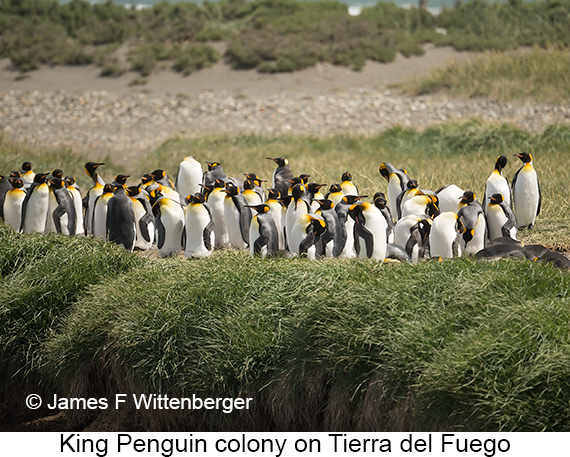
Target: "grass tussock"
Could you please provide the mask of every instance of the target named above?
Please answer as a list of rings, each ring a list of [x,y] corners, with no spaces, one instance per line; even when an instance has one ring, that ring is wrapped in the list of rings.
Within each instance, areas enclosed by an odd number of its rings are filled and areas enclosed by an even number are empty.
[[[487,97],[503,101],[516,100],[532,100],[558,104],[562,104],[570,98],[570,77],[568,70],[570,63],[570,50],[566,48],[552,48],[545,50],[535,47],[531,51],[506,54],[496,52],[488,53],[469,63],[458,64],[453,63],[443,68],[434,70],[428,77],[411,81],[403,86],[412,95],[421,95],[441,91],[447,91],[454,95],[473,97]]]

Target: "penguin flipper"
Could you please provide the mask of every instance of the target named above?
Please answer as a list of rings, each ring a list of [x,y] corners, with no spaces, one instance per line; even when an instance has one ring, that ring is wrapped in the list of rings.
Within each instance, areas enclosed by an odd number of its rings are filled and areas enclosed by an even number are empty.
[[[161,217],[156,217],[155,220],[155,226],[158,233],[158,239],[157,246],[159,249],[162,248],[165,242],[166,236],[166,231],[164,226],[160,218]]]
[[[539,197],[538,199],[538,203],[536,215],[537,216],[540,214],[542,197],[541,195],[540,184],[539,186],[538,176],[537,179],[537,184]]]
[[[374,237],[372,233],[364,225],[360,224],[355,224],[355,229],[358,234],[358,236],[364,239],[366,248],[366,252],[367,258],[371,258],[373,254],[374,244]],[[355,237],[355,245],[357,244]]]
[[[212,233],[214,230],[214,223],[212,219],[206,226],[204,229],[203,234],[203,239],[205,248],[209,251],[213,250],[212,241]]]
[[[151,215],[147,213],[140,218],[139,222],[139,226],[141,234],[143,238],[146,242],[150,242],[151,238],[148,230],[149,224],[154,221],[154,219]]]
[[[300,244],[299,247],[299,255],[306,254],[308,250],[314,243],[315,242],[314,235],[311,231],[303,240]]]
[[[23,232],[24,225],[26,216],[26,211],[28,202],[34,190],[34,187],[31,187],[26,194],[26,195],[22,203],[21,214],[20,224],[19,231],[20,233]]]

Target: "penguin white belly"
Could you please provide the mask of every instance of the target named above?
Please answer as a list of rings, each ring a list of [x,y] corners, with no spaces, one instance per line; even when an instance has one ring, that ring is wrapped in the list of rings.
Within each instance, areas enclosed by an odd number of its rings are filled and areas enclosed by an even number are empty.
[[[365,241],[362,237],[359,237],[360,250],[359,257],[362,258],[368,258],[380,261],[384,261],[386,257],[386,231],[387,225],[385,220],[380,211],[373,208],[365,212],[365,223],[364,227],[372,234],[373,240],[373,249],[370,257],[368,257]]]
[[[358,196],[358,190],[354,184],[350,182],[344,182],[342,183],[341,184],[341,189],[345,196],[346,195]]]
[[[283,218],[282,205],[276,202],[274,203],[269,203],[265,202],[270,206],[270,213],[276,227],[278,236],[278,249],[281,250],[285,249],[285,243],[283,229]]]
[[[231,199],[232,198],[226,198],[224,202],[224,214],[227,227],[227,231],[229,239],[229,244],[236,249],[247,249],[247,243],[243,239],[240,226],[240,222],[241,214]],[[242,208],[245,210],[249,210],[249,208]]]
[[[295,206],[295,201],[291,201],[288,207],[286,212],[285,223],[285,227],[287,240],[292,240],[292,232],[295,225],[299,218],[304,215],[308,213],[308,209],[306,205],[303,201],[299,201]],[[289,246],[291,251],[291,243]],[[296,247],[298,250],[298,245]]]
[[[407,200],[402,206],[402,218],[411,215],[420,216],[426,214],[426,205],[427,205],[425,196],[416,196]]]
[[[435,195],[438,197],[438,207],[441,212],[446,212],[450,211],[458,213],[458,204],[464,193],[463,189],[460,188],[456,185],[453,184],[446,187]]]
[[[451,212],[447,212],[441,214],[434,219],[429,236],[431,257],[452,258],[454,257],[453,246],[457,241],[457,237],[458,233],[456,227],[457,219],[457,215]],[[458,256],[461,256],[460,245],[457,242],[457,252]]]
[[[186,158],[180,165],[177,182],[177,190],[180,196],[181,202],[184,205],[187,195],[193,195],[201,191],[200,185],[202,182],[203,171],[200,163],[192,158]]]
[[[184,211],[181,205],[176,201],[166,202],[161,204],[160,222],[164,228],[164,241],[159,249],[159,253],[161,257],[176,256],[181,252],[182,246],[182,235],[184,228]]]
[[[504,236],[502,234],[502,227],[507,223],[508,219],[500,205],[494,204],[496,205],[488,205],[487,221],[489,232],[488,236],[490,241],[491,240]]]
[[[11,226],[14,230],[19,231],[21,223],[22,205],[25,198],[26,194],[23,190],[19,189],[10,189],[6,195],[3,208],[4,212],[4,220],[7,225]]]
[[[355,244],[354,235],[354,228],[355,222],[349,215],[345,223],[346,231],[346,242],[342,252],[339,256],[341,258],[356,258],[356,253],[354,245]]]
[[[514,211],[519,227],[525,227],[534,224],[538,207],[539,199],[539,190],[536,172],[532,169],[528,172],[525,167],[519,173],[514,190],[513,188]]]
[[[23,222],[23,233],[45,233],[49,204],[49,190],[47,185],[42,185],[34,188],[33,193],[27,203],[25,219]]]
[[[490,197],[496,193],[500,193],[503,197],[504,202],[509,206],[511,206],[511,190],[507,180],[497,172],[493,172],[486,182],[485,195],[485,207],[486,213],[489,208],[489,201]]]
[[[420,218],[414,215],[410,215],[401,219],[396,223],[394,233],[394,243],[400,246],[405,247],[407,244],[411,234],[410,230],[413,226],[419,222]]]
[[[390,208],[393,219],[397,216],[397,209],[396,207],[397,199],[402,190],[401,189],[401,182],[399,177],[395,174],[391,174],[390,177],[387,188],[388,205]]]
[[[46,223],[45,233],[47,234],[56,232],[56,229],[53,217],[53,212],[58,208],[58,203],[53,191],[49,190],[49,194],[48,215]]]
[[[83,208],[81,195],[78,189],[74,187],[70,187],[69,191],[72,197],[76,215],[76,224],[75,235],[84,235],[83,220]]]
[[[204,232],[206,228],[211,221],[209,211],[202,205],[191,205],[186,212],[186,221],[185,225],[186,235],[186,240],[185,257],[207,257],[212,253],[212,249],[208,249],[204,240],[205,233]],[[214,237],[214,232],[213,229],[210,233],[210,246],[213,247],[215,242]]]
[[[107,206],[108,200],[101,197],[97,202],[93,215],[93,226],[92,231],[94,237],[99,238],[105,240],[107,232],[106,228]]]
[[[344,196],[344,193],[340,192],[333,192],[335,193],[331,193],[328,197],[328,199],[332,201],[334,206],[336,206],[340,203]]]
[[[141,218],[147,214],[147,213],[142,203],[135,198],[132,199],[133,204],[133,208],[135,215],[135,228],[136,232],[135,243],[134,247],[141,250],[148,250],[151,248],[154,241],[155,229],[154,221],[149,222],[147,226],[147,234],[150,240],[146,240],[142,233],[140,223]]]
[[[93,235],[93,219],[95,208],[95,204],[98,197],[102,195],[103,191],[103,186],[99,184],[89,190],[88,195],[88,205],[85,214],[85,231],[86,235]]]
[[[212,215],[214,222],[215,238],[216,242],[215,247],[227,247],[230,243],[227,225],[224,212],[224,200],[226,193],[219,189],[215,189],[208,198],[208,203],[212,211]]]
[[[462,237],[461,240],[462,253],[466,255],[473,255],[485,248],[485,243],[487,235],[485,215],[479,214],[476,226],[475,225],[473,237],[467,244]]]

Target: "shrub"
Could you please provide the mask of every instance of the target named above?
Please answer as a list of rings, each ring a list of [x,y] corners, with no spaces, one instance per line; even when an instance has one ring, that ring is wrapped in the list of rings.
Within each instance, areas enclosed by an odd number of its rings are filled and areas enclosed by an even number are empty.
[[[211,46],[203,44],[196,44],[182,48],[175,58],[173,65],[173,69],[186,75],[200,69],[210,67],[221,58],[220,54]]]

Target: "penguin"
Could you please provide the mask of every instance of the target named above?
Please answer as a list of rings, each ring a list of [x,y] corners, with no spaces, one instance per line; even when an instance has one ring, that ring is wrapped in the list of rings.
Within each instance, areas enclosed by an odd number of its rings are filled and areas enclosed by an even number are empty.
[[[460,198],[458,206],[458,211],[455,212],[457,212],[463,208],[468,205],[476,205],[482,208],[481,204],[477,199],[475,195],[472,191],[465,191],[461,198]]]
[[[386,247],[386,260],[390,259],[398,261],[404,263],[411,263],[412,261],[410,256],[403,247],[396,244],[388,243]]]
[[[363,258],[384,261],[386,257],[387,244],[386,239],[387,225],[384,217],[381,212],[374,204],[367,202],[363,202],[351,206],[349,210],[350,217],[355,221],[354,230],[354,245],[358,257]]]
[[[494,169],[486,181],[484,199],[484,211],[487,215],[490,198],[495,194],[498,193],[502,195],[504,200],[508,206],[512,208],[512,199],[511,188],[508,179],[501,173],[507,164],[507,156],[500,155],[496,160]]]
[[[49,180],[50,186],[50,197],[48,213],[48,226],[52,225],[56,233],[67,235],[75,235],[76,231],[76,215],[75,208],[72,197],[67,188],[63,179],[54,177],[52,171],[52,176]],[[50,232],[52,231],[50,227]]]
[[[340,256],[346,243],[346,230],[343,225],[341,225],[338,215],[334,208],[332,201],[325,199],[313,201],[320,207],[315,212],[316,215],[320,215],[325,221],[326,225],[326,229],[321,236],[319,240],[320,245],[317,248],[318,253],[326,257],[335,258]]]
[[[91,225],[90,233],[95,237],[103,240],[107,240],[107,218],[108,202],[114,195],[114,186],[110,183],[104,185],[100,196],[95,200],[92,218],[91,222],[92,226]]]
[[[186,196],[190,196],[201,192],[200,184],[202,184],[203,172],[201,164],[191,155],[184,158],[179,166],[176,178],[175,187],[179,194],[182,200],[181,202],[184,206],[186,203]]]
[[[420,193],[406,200],[401,209],[401,218],[411,214],[419,215],[426,214],[433,218],[440,214],[440,211],[437,205],[437,197]]]
[[[156,184],[153,177],[150,173],[147,173],[140,177],[141,181],[141,190],[146,191],[148,190],[148,187],[152,186],[156,186]]]
[[[80,235],[84,234],[83,202],[81,192],[79,188],[76,183],[76,180],[74,176],[68,176],[64,178],[66,187],[72,198],[75,209],[76,217],[76,226],[75,235]]]
[[[275,188],[268,189],[268,197],[265,203],[269,208],[269,213],[273,219],[278,233],[278,250],[281,251],[286,248],[285,244],[284,223],[283,225],[284,217],[284,206],[280,199],[279,191]]]
[[[127,251],[132,252],[134,249],[136,238],[136,218],[132,201],[127,194],[124,185],[114,186],[114,195],[108,200],[106,220],[107,240],[115,243],[125,248]]]
[[[214,221],[215,239],[215,247],[226,247],[230,245],[230,240],[228,230],[228,226],[225,217],[225,206],[224,202],[227,195],[225,191],[225,187],[226,185],[224,181],[220,179],[216,179],[212,185],[213,186],[204,186],[206,191],[211,187],[212,189],[207,198],[207,202],[212,212]]]
[[[257,213],[251,221],[249,229],[249,245],[251,256],[259,255],[263,258],[269,256],[275,256],[279,250],[278,241],[278,232],[273,217],[269,214],[271,209],[267,204],[252,206]]]
[[[433,219],[429,237],[430,252],[431,258],[453,258],[461,256],[460,235],[463,231],[462,223],[459,221],[457,213],[451,211],[442,213]]]
[[[252,217],[252,212],[243,194],[239,191],[238,187],[229,183],[225,191],[226,195],[223,202],[224,208],[224,218],[227,225],[227,229],[231,246],[237,249],[246,249],[249,244],[249,230]]]
[[[520,159],[523,164],[517,171],[514,176],[512,184],[513,198],[513,208],[519,228],[526,228],[533,229],[537,215],[539,215],[541,207],[541,194],[538,177],[536,171],[533,166],[533,160],[531,154],[524,152],[522,153],[513,155]]]
[[[185,217],[185,245],[184,254],[186,258],[196,257],[200,258],[210,256],[214,250],[215,242],[215,238],[214,221],[211,209],[207,203],[203,193],[197,193],[194,195],[189,195],[186,200],[187,206]]]
[[[335,183],[330,186],[329,191],[325,196],[325,199],[331,200],[332,201],[334,206],[336,207],[341,201],[344,196],[344,194],[340,185]]]
[[[341,179],[341,184],[340,184],[342,192],[346,195],[353,195],[358,196],[358,190],[357,186],[353,184],[352,179],[352,175],[347,171],[342,174]]]
[[[247,204],[251,207],[262,204],[264,200],[262,196],[256,189],[256,185],[253,180],[247,178],[244,182],[243,189],[242,193],[244,197]],[[254,213],[254,209],[249,209],[253,218]]]
[[[266,197],[265,193],[262,187],[262,183],[267,181],[261,179],[254,173],[244,173],[245,177],[246,175],[246,180],[248,180],[252,181],[254,185],[253,190],[259,195],[260,199],[261,202],[265,202],[266,198]],[[244,184],[244,191],[245,189],[245,182]]]
[[[208,186],[214,185],[215,181],[218,180],[223,181],[225,185],[227,178],[227,176],[223,169],[222,165],[217,162],[206,162],[208,169],[203,175],[202,184]]]
[[[266,157],[266,159],[274,161],[277,165],[277,167],[274,171],[272,178],[272,188],[276,188],[280,193],[282,197],[288,195],[289,185],[289,181],[293,178],[293,174],[290,169],[289,162],[285,157],[275,157],[277,158]]]
[[[6,193],[3,206],[4,220],[7,225],[11,226],[14,230],[19,231],[21,226],[22,208],[26,195],[24,188],[24,181],[20,178],[10,178],[9,181],[12,187]]]
[[[153,178],[152,182],[146,185],[146,189],[154,188],[154,186],[158,186],[159,190],[165,198],[169,198],[176,201],[181,202],[181,197],[179,193],[170,186],[165,186],[162,182],[164,182],[164,178],[160,180],[161,182],[157,181]],[[123,174],[119,176],[124,176]]]
[[[292,231],[296,221],[302,215],[310,213],[310,204],[304,196],[306,191],[304,184],[297,184],[293,187],[291,200],[287,208],[285,218],[285,235],[288,243],[290,239],[291,241]],[[291,251],[291,246],[289,246],[289,247]]]
[[[381,176],[385,178],[388,184],[387,193],[389,207],[393,216],[397,217],[397,199],[402,192],[406,190],[406,186],[409,178],[406,170],[396,169],[390,162],[385,162],[380,165],[379,170]]]
[[[487,225],[485,216],[482,208],[480,204],[474,202],[460,209],[457,214],[458,216],[458,220],[463,224],[463,231],[461,239],[461,249],[463,254],[473,255],[485,248],[487,239]]]
[[[174,185],[173,183],[168,177],[166,173],[163,169],[157,169],[150,173],[153,178],[154,182],[158,183],[159,184],[174,191],[176,190]]]
[[[84,223],[85,235],[93,235],[93,217],[95,206],[95,202],[99,196],[103,193],[103,189],[105,182],[97,172],[97,168],[104,165],[104,163],[87,162],[85,166],[85,170],[87,174],[93,181],[93,185],[87,192],[84,202],[85,212]]]
[[[153,244],[155,237],[155,233],[154,216],[152,212],[152,208],[146,191],[141,191],[140,186],[132,186],[127,188],[127,194],[130,198],[133,204],[133,208],[135,216],[135,223],[136,233],[134,249],[143,250],[150,250]]]
[[[21,177],[21,178],[24,182],[24,190],[26,190],[27,191],[34,181],[35,172],[32,170],[32,166],[31,162],[27,161],[22,164]]]
[[[62,169],[53,169],[51,173],[51,177],[64,180],[64,174]]]
[[[504,200],[503,196],[499,193],[495,193],[489,198],[489,202],[487,206],[487,218],[488,236],[489,240],[492,240],[503,237],[509,237],[516,241],[518,234],[518,227],[517,220],[514,213],[510,207]]]
[[[114,181],[112,183],[113,186],[118,187],[122,187],[126,189],[126,182],[130,176],[131,175],[126,175],[120,174],[116,176]]]
[[[180,202],[164,196],[159,189],[153,189],[149,194],[150,200],[155,218],[155,224],[158,236],[157,241],[158,252],[161,257],[178,256],[182,249],[182,242],[184,230],[184,218],[185,220],[184,210]]]
[[[0,175],[0,219],[4,220],[4,216],[3,207],[5,199],[6,194],[11,188],[12,190],[12,186],[7,177]]]
[[[22,205],[20,232],[25,233],[44,233],[46,228],[49,204],[49,190],[47,182],[47,177],[50,173],[37,173],[34,177],[34,181],[28,190]]]
[[[411,258],[413,263],[420,259],[430,257],[429,246],[429,236],[431,229],[432,219],[426,215],[409,215],[401,219],[396,223],[395,228],[394,244],[402,246]]]
[[[355,249],[354,228],[355,220],[349,216],[350,207],[358,202],[362,198],[367,196],[357,196],[352,195],[348,196],[343,196],[339,203],[333,207],[338,215],[341,226],[344,227],[345,239],[345,244],[339,257],[344,258],[353,258],[357,256]]]
[[[321,217],[306,213],[300,215],[295,221],[288,238],[289,242],[289,249],[294,255],[305,256],[309,259],[314,260],[317,258],[317,250],[316,246],[321,235],[325,231],[326,223]]]
[[[327,185],[326,184],[310,183],[306,185],[309,202],[311,203],[311,212],[313,213],[320,208],[319,203],[315,200],[324,200],[325,198],[323,194],[321,193],[320,189]]]
[[[397,197],[396,201],[397,219],[400,219],[402,216],[402,209],[407,200],[417,195],[421,195],[421,191],[418,187],[418,181],[410,179],[406,184],[406,189]]]
[[[454,184],[447,184],[442,187],[435,192],[438,199],[438,207],[440,212],[445,212],[452,211],[457,213],[459,210],[459,201],[462,197],[465,191]]]
[[[381,212],[386,221],[387,227],[386,233],[387,243],[394,243],[394,229],[395,227],[391,213],[385,197],[385,194],[381,192],[378,192],[374,195],[373,200],[374,204]]]

